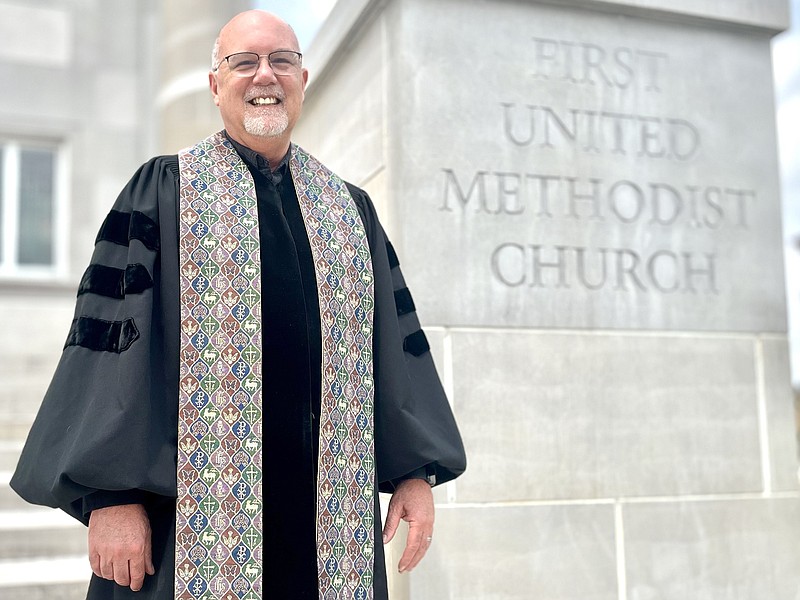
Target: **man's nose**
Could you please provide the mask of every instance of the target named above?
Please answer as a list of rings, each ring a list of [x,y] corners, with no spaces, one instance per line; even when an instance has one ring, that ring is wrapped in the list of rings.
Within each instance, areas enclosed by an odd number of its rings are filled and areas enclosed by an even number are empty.
[[[258,66],[256,72],[253,76],[253,82],[266,83],[276,82],[277,78],[269,62],[268,56],[260,56]]]

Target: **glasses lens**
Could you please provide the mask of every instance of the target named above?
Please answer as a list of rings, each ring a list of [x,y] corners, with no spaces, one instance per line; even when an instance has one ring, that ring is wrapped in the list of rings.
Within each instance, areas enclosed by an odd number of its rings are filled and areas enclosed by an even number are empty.
[[[301,58],[298,53],[291,51],[277,51],[269,54],[269,63],[274,72],[279,75],[288,75],[298,72],[301,66]]]
[[[295,74],[301,69],[301,54],[291,51],[277,51],[269,54],[268,58],[270,66],[274,73],[278,75],[288,75]],[[229,68],[234,75],[241,77],[249,77],[254,75],[258,70],[260,58],[259,54],[248,52],[243,52],[231,55],[226,58]]]
[[[227,59],[230,70],[237,75],[242,76],[248,76],[255,73],[259,64],[259,56],[255,53],[244,52],[231,55]]]

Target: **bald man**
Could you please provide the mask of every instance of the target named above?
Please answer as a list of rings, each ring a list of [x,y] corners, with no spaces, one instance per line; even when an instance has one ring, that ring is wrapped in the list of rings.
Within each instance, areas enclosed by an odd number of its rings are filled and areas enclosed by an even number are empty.
[[[388,598],[383,548],[403,519],[410,527],[398,571],[410,571],[420,562],[433,539],[434,512],[431,487],[459,476],[466,464],[462,443],[396,258],[366,192],[342,180],[290,139],[301,112],[308,75],[292,27],[271,13],[248,10],[224,25],[214,46],[209,85],[225,129],[176,155],[157,157],[144,164],[124,188],[99,231],[92,260],[80,283],[76,312],[60,362],[12,479],[12,487],[29,502],[61,508],[88,525],[92,578],[86,598],[229,598],[233,599]],[[386,523],[381,524],[377,490],[392,493]]]

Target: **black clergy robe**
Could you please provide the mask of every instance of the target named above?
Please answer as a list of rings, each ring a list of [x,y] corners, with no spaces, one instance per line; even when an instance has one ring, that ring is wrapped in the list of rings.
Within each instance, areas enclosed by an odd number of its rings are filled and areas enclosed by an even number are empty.
[[[10,485],[29,502],[61,508],[86,524],[92,509],[124,503],[143,503],[151,520],[156,575],[147,577],[140,593],[93,576],[87,597],[93,600],[127,598],[167,600],[173,598],[175,523],[178,369],[179,358],[178,203],[179,176],[177,156],[165,156],[146,162],[124,189],[99,232],[92,261],[80,283],[76,313],[61,360],[28,439]],[[262,261],[264,458],[264,599],[317,599],[315,502],[321,349],[319,310],[311,252],[286,160],[273,175],[265,160],[250,150],[236,144],[256,183]],[[406,477],[433,476],[438,485],[457,476],[466,468],[463,447],[395,255],[365,191],[348,184],[367,232],[375,278],[375,432],[377,488],[389,492]],[[375,553],[375,600],[387,599],[380,517],[376,494]]]

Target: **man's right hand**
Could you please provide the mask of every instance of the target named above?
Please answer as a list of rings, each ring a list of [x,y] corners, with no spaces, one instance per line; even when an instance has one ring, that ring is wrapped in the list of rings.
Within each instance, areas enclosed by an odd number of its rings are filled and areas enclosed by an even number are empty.
[[[152,559],[150,522],[142,504],[130,504],[109,507],[93,510],[90,516],[88,538],[89,560],[94,574],[102,578],[115,581],[118,585],[129,586],[132,591],[139,591],[143,585],[145,573],[152,576],[155,572]]]

